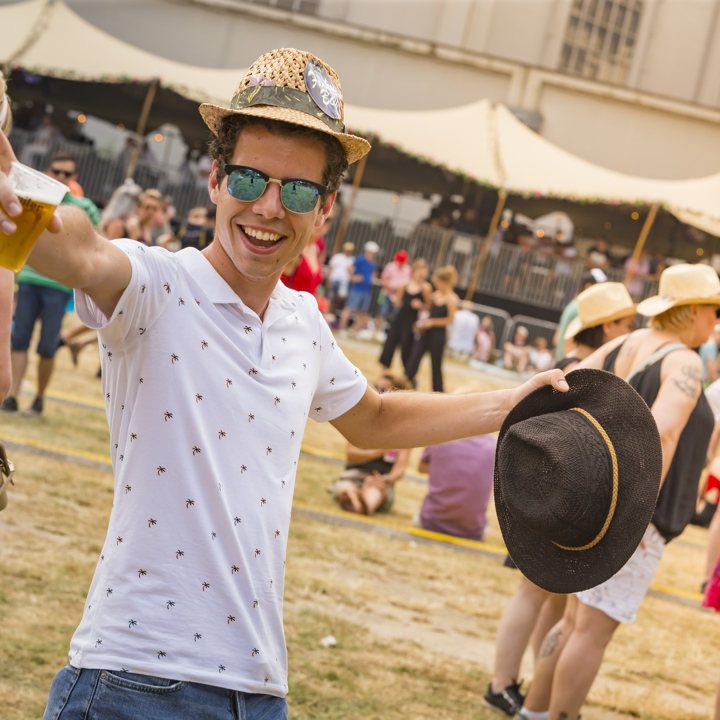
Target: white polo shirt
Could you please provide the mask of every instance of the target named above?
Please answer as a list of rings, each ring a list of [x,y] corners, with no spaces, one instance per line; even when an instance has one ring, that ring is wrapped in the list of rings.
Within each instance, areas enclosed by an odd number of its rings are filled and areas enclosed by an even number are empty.
[[[127,671],[208,684],[241,691],[284,696],[287,691],[287,660],[282,621],[284,570],[294,482],[306,418],[322,421],[334,419],[358,403],[367,388],[366,380],[340,351],[311,294],[293,292],[279,283],[273,293],[263,321],[243,303],[198,250],[188,248],[176,254],[127,240],[114,241],[127,253],[132,265],[132,279],[109,320],[83,292],[76,291],[77,313],[88,326],[99,329],[102,374],[115,478],[115,496],[106,539],[88,595],[84,615],[71,643],[70,657],[73,667]]]

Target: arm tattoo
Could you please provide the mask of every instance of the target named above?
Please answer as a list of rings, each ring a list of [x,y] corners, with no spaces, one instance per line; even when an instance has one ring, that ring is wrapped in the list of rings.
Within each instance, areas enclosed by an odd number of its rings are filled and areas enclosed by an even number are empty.
[[[540,658],[548,657],[552,655],[557,648],[562,631],[558,629],[547,636],[544,641],[541,649]]]
[[[701,389],[701,380],[702,374],[700,370],[690,365],[686,365],[681,368],[681,372],[684,377],[681,379],[674,378],[674,383],[680,391],[692,399],[695,399],[698,395],[698,390]]]
[[[558,720],[567,720],[568,718],[569,717],[567,712],[561,711],[558,716]]]
[[[629,340],[622,344],[619,354],[619,356],[624,356],[630,354],[634,351],[635,347],[634,341]]]

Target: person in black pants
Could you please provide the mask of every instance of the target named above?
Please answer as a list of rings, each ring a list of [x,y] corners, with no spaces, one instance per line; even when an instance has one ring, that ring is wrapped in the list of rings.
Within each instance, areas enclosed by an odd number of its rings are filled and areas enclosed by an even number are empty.
[[[398,309],[390,325],[379,362],[386,370],[390,368],[396,348],[400,344],[401,352],[401,358],[407,375],[407,367],[413,342],[413,329],[418,317],[419,309],[429,310],[431,301],[432,287],[427,281],[428,269],[426,261],[422,258],[418,258],[411,265],[412,273],[411,278],[398,292],[396,298],[396,305]]]
[[[459,304],[459,297],[452,291],[457,278],[457,272],[453,266],[445,266],[435,271],[432,281],[436,289],[431,296],[431,304],[429,317],[417,321],[416,328],[420,335],[413,345],[406,368],[407,376],[413,383],[423,356],[429,349],[431,355],[433,386],[433,392],[443,392],[442,364],[443,352],[446,340],[447,326],[451,324]]]

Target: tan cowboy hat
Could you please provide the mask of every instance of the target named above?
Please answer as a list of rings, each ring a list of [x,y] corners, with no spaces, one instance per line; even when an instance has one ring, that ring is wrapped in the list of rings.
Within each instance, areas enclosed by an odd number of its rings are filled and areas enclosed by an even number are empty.
[[[646,299],[638,305],[637,312],[648,317],[656,316],[676,306],[696,304],[715,305],[720,305],[720,280],[715,270],[711,266],[700,264],[679,264],[669,267],[663,271],[660,278],[658,295]]]
[[[611,282],[592,285],[577,296],[578,316],[570,322],[564,336],[565,340],[573,338],[582,330],[636,314],[636,306],[623,283]]]
[[[357,161],[369,151],[371,147],[367,140],[347,133],[344,123],[344,103],[339,78],[333,69],[310,53],[290,48],[282,48],[264,54],[253,63],[242,78],[228,108],[207,103],[200,105],[200,113],[211,131],[216,134],[222,120],[233,113],[268,118],[314,129],[335,136],[343,147],[349,163]]]

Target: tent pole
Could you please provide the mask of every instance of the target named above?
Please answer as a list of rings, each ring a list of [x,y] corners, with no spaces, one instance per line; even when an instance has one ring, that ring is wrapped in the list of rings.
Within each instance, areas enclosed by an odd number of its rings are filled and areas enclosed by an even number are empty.
[[[659,202],[655,202],[651,207],[642,228],[632,255],[633,265],[636,265],[643,250],[646,241],[659,209]],[[628,269],[625,279],[625,284],[632,278],[635,273]]]
[[[503,187],[499,192],[496,207],[486,237],[476,264],[470,285],[468,287],[465,298],[467,300],[472,300],[483,266],[491,245],[494,234],[497,229],[502,211],[506,202],[507,192]]]
[[[132,151],[126,172],[126,179],[132,179],[135,171],[140,149],[140,144],[145,133],[145,128],[150,111],[157,89],[159,82],[159,78],[155,77],[150,84],[144,102],[138,122],[136,134],[137,136],[135,146]]]
[[[356,200],[357,193],[362,180],[369,153],[366,153],[358,162],[353,180],[350,198],[343,214],[342,220],[336,237],[332,253],[333,255],[339,252],[342,245],[343,240]]]

